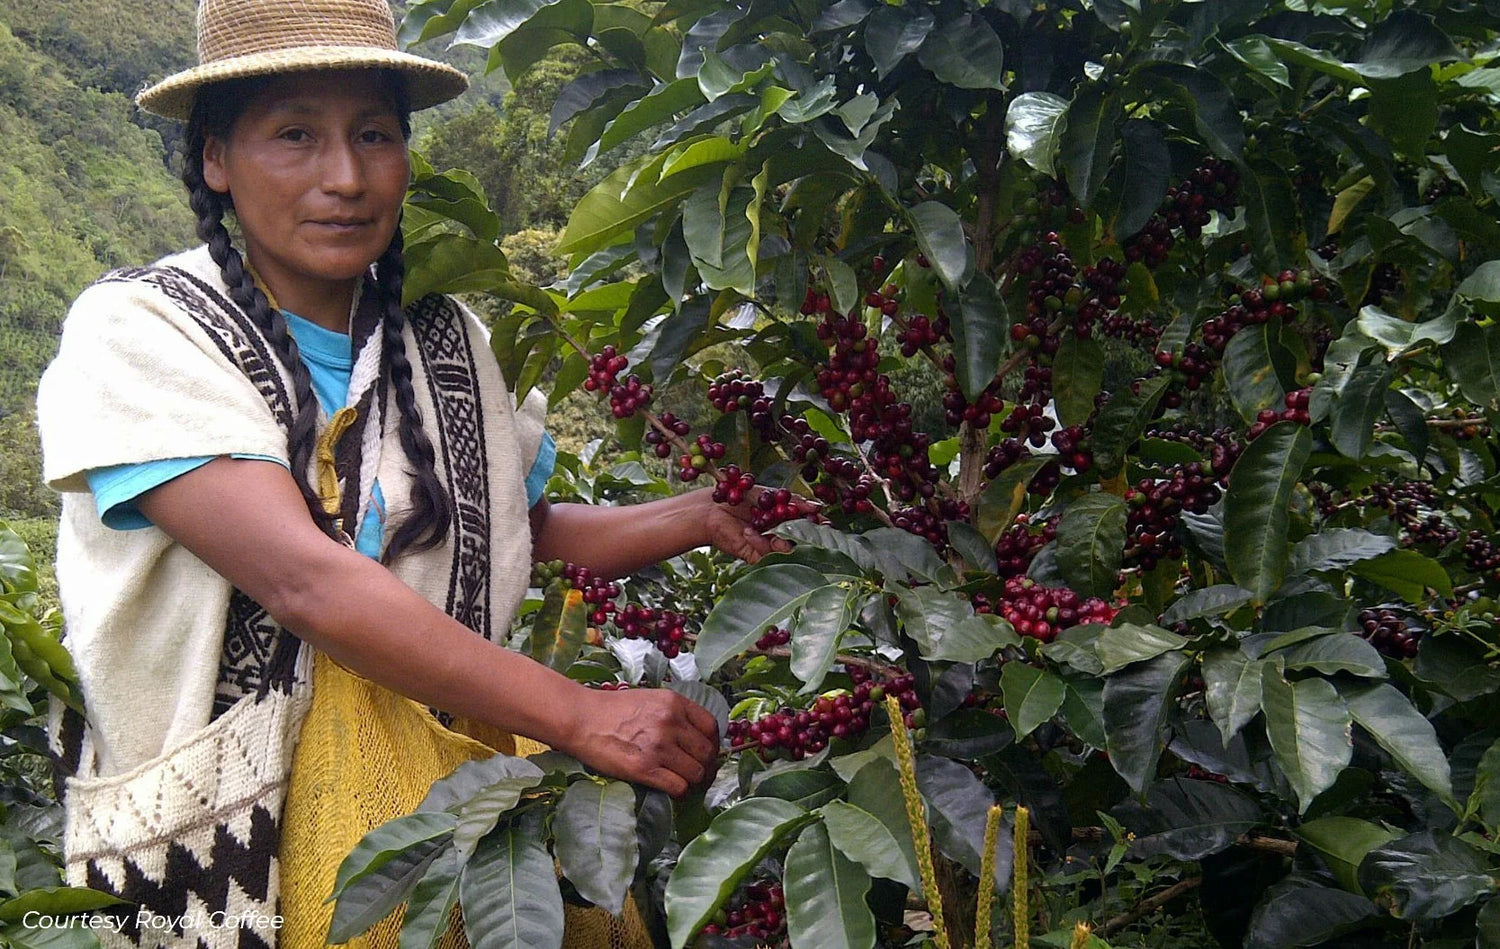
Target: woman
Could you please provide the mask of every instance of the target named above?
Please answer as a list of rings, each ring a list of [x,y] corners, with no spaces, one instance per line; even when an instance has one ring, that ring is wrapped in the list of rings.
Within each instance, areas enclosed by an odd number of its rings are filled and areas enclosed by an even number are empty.
[[[270,945],[278,938],[273,924],[206,932],[181,925],[189,908],[275,918],[279,825],[296,739],[310,700],[311,647],[362,677],[449,714],[548,743],[603,773],[680,795],[712,774],[717,726],[703,709],[666,690],[592,691],[500,646],[535,559],[563,558],[615,576],[706,543],[753,561],[774,545],[703,491],[627,509],[548,504],[534,496],[551,465],[535,399],[515,410],[476,319],[448,298],[427,298],[403,311],[400,213],[408,181],[408,113],[458,95],[466,80],[447,66],[397,52],[386,0],[206,0],[199,8],[199,65],[141,93],[142,108],[189,121],[184,176],[204,246],[143,268],[112,273],[79,296],[38,396],[47,481],[64,493],[57,573],[89,718],[59,722],[56,745],[65,767],[69,880],[116,893],[157,915],[127,922],[126,933],[143,944]],[[232,238],[223,220],[231,211],[242,238]]]

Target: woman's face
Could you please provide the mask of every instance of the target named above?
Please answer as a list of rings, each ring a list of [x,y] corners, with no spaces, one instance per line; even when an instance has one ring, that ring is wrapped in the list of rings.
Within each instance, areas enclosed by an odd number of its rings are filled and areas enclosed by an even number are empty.
[[[408,156],[400,119],[379,74],[372,70],[293,74],[278,78],[257,93],[225,137],[210,137],[204,147],[204,178],[210,189],[231,195],[250,261],[282,306],[306,316],[341,299],[346,312],[355,282],[386,249],[396,229],[409,178]]]

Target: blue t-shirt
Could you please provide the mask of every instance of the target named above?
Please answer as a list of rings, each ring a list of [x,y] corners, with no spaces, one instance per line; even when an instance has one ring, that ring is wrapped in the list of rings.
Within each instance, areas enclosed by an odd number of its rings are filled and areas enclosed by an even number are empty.
[[[166,459],[94,469],[86,475],[103,523],[117,530],[133,530],[152,525],[136,506],[136,499],[145,492],[209,462],[210,456]],[[349,337],[287,312],[287,324],[297,343],[320,405],[329,416],[344,407],[353,363]],[[378,481],[373,485],[372,504],[355,536],[357,550],[377,560],[383,545],[385,503]],[[526,478],[527,507],[536,505],[555,466],[555,444],[544,431],[538,454]],[[283,462],[270,456],[235,454],[230,457]]]

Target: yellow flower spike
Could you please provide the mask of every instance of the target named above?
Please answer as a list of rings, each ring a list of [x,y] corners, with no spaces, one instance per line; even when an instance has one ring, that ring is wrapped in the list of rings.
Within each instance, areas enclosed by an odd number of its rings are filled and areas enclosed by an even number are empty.
[[[916,779],[914,750],[907,732],[899,703],[894,696],[887,694],[884,700],[890,723],[900,782],[919,867],[922,885],[934,926],[934,943],[937,949],[951,949],[943,914],[942,899],[937,884],[924,803],[921,798]]]
[[[991,949],[991,919],[994,889],[994,870],[995,852],[1003,810],[1000,805],[993,805],[988,809],[982,857],[976,911],[976,926],[975,949]]]
[[[1013,878],[1012,882],[1014,947],[1018,949],[1029,949],[1029,810],[1021,806],[1017,806],[1013,834]]]
[[[1083,922],[1078,922],[1075,926],[1070,947],[1070,949],[1087,949],[1091,940],[1091,929],[1089,925]]]

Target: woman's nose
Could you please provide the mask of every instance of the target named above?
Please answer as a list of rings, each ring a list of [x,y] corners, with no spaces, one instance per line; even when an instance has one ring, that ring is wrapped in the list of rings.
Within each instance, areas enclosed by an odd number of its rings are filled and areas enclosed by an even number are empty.
[[[359,194],[364,189],[364,174],[357,151],[351,142],[334,141],[326,149],[321,163],[322,173],[322,186],[327,192],[347,195]]]

